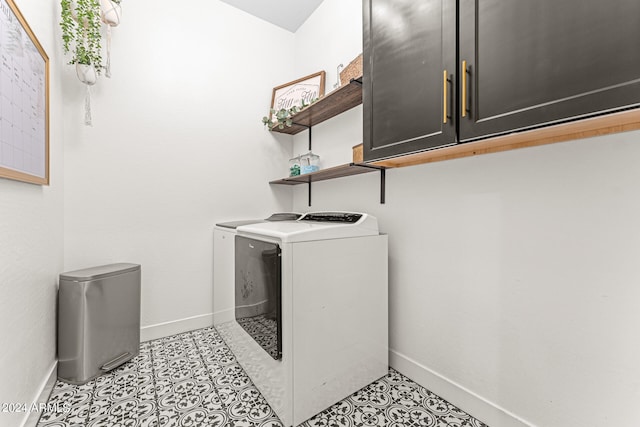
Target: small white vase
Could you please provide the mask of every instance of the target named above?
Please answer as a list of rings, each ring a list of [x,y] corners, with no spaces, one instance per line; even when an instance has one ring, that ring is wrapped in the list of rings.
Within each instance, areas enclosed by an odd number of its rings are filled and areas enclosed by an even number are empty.
[[[110,26],[114,27],[119,25],[121,21],[122,11],[121,5],[116,3],[111,0],[100,0],[101,14],[101,18],[102,22]]]
[[[76,63],[76,70],[77,76],[81,82],[89,86],[94,85],[97,81],[97,74],[94,66]]]

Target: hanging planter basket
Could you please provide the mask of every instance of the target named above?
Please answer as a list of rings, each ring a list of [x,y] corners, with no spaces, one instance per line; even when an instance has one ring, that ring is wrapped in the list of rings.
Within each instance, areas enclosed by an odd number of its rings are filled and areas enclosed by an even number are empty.
[[[61,0],[61,16],[62,38],[64,52],[73,55],[70,64],[76,65],[76,73],[79,80],[86,85],[85,110],[85,125],[91,125],[90,93],[90,87],[96,83],[98,76],[104,68],[106,76],[110,78],[110,60],[111,28],[120,24],[122,13],[121,0]],[[106,67],[103,63],[101,47],[102,37],[102,24],[107,26],[107,54]]]
[[[70,64],[92,64],[99,75],[102,68],[101,45],[101,12],[99,0],[62,0],[62,19],[61,23],[62,31],[63,49],[65,54],[68,53],[72,55]]]
[[[111,27],[114,27],[119,25],[121,21],[122,12],[122,8],[120,4],[115,2],[112,0],[100,0],[101,16],[102,22]]]
[[[97,73],[94,67],[91,65],[76,63],[76,73],[78,78],[81,82],[85,84],[86,88],[85,99],[85,117],[84,124],[88,126],[92,126],[91,105],[91,99],[90,86],[94,85],[97,81]]]
[[[89,86],[94,85],[97,81],[97,73],[94,67],[91,65],[76,63],[76,73],[79,80],[83,83]]]
[[[100,0],[101,14],[101,21],[107,25],[107,51],[105,71],[105,76],[109,79],[111,76],[111,35],[112,27],[116,27],[120,24],[122,13],[122,9],[120,4],[115,2],[112,0]]]

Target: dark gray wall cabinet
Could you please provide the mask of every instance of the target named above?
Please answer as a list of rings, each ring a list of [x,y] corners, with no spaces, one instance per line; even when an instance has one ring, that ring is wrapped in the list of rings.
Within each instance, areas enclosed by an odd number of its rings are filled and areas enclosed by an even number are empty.
[[[378,159],[449,144],[455,140],[455,126],[456,118],[454,100],[456,96],[456,18],[455,1],[447,0],[429,1],[401,0],[363,0],[363,45],[364,154],[365,160]]]
[[[456,142],[464,142],[640,106],[640,2],[636,0],[539,0],[533,1],[459,0],[459,10],[454,10],[456,2],[431,0],[415,2],[384,0],[363,0],[364,34],[364,70],[363,87],[365,160],[370,161],[424,150]],[[444,69],[451,80],[447,92],[443,88]],[[445,124],[442,115],[446,101],[451,116]]]

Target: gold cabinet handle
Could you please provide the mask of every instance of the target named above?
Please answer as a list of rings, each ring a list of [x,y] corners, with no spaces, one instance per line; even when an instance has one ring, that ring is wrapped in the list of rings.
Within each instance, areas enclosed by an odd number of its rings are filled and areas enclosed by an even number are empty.
[[[448,110],[447,101],[447,87],[448,89],[447,80],[448,82],[447,76],[447,72],[445,69],[443,72],[443,123],[446,124],[447,122],[447,114]]]
[[[463,59],[462,64],[462,85],[461,83],[462,89],[461,116],[466,118],[467,106],[466,108],[467,102],[467,61]]]

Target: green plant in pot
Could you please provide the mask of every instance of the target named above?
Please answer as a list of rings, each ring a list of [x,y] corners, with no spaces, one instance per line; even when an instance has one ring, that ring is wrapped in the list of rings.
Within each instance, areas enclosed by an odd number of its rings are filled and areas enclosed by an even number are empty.
[[[61,21],[63,48],[65,54],[71,52],[72,58],[69,64],[79,64],[88,67],[92,67],[98,75],[102,71],[101,40],[101,12],[99,0],[61,0],[62,11],[61,14]]]

